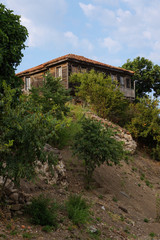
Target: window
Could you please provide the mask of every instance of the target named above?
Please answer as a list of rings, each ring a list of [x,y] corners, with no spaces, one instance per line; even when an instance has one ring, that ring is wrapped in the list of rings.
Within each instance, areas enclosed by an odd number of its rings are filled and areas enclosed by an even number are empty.
[[[58,77],[62,79],[62,67],[57,67],[56,70],[56,76],[58,79]]]
[[[119,84],[120,84],[120,77],[121,76],[117,75],[117,79]]]
[[[126,88],[131,88],[130,84],[131,86],[130,82],[130,79],[128,77],[126,80]]]
[[[86,72],[86,68],[81,68],[81,73],[85,73]]]
[[[81,72],[80,67],[81,66],[72,65],[72,73],[76,73]]]
[[[31,89],[30,81],[30,77],[26,77],[25,80],[25,86],[24,87],[25,91],[29,91],[30,87]]]
[[[111,74],[112,83],[113,82],[117,80],[117,77],[116,76]]]
[[[131,80],[131,89],[134,89],[134,84],[135,84],[133,80]]]
[[[120,78],[120,86],[124,87],[124,79],[121,75]]]

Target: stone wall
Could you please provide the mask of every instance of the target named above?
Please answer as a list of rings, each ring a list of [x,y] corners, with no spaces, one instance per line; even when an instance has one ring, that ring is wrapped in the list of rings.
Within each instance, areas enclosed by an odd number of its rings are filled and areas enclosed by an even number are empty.
[[[42,189],[46,189],[47,185],[46,184],[50,185],[51,186],[55,184],[59,184],[63,186],[67,186],[68,185],[66,177],[66,171],[65,166],[62,160],[62,157],[59,150],[55,148],[53,148],[48,144],[46,144],[43,150],[49,153],[52,152],[56,156],[58,161],[57,165],[53,165],[49,166],[48,162],[43,163],[43,165],[39,160],[38,162],[37,160],[35,172],[36,170],[36,178],[34,182],[26,180],[27,179],[21,179],[19,188],[16,187],[13,182],[9,179],[8,179],[6,183],[4,192],[3,197],[4,198],[6,203],[7,203],[5,211],[6,219],[10,219],[12,215],[17,214],[23,214],[24,207],[25,205],[29,205],[34,192],[41,191]],[[3,179],[1,176],[0,178],[0,185],[1,187],[3,183]],[[51,169],[52,167],[52,171],[50,171]]]
[[[130,133],[125,129],[121,127],[120,126],[113,123],[106,119],[101,118],[91,112],[87,112],[86,115],[87,116],[91,118],[92,119],[94,119],[106,125],[112,129],[115,134],[114,138],[115,137],[118,141],[122,141],[124,144],[124,150],[130,152],[132,155],[135,152],[137,145],[135,141],[133,139]]]

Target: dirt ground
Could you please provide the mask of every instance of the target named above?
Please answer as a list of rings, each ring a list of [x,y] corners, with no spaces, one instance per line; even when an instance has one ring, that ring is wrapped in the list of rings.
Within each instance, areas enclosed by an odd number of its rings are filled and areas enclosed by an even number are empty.
[[[42,226],[31,225],[27,217],[25,216],[14,216],[11,220],[7,220],[1,216],[0,221],[0,239],[4,239],[15,240],[19,239],[58,240],[65,240],[69,239],[78,240],[87,240],[92,239],[103,240],[136,239],[141,240],[160,239],[160,224],[158,220],[160,220],[160,163],[152,161],[145,153],[138,151],[132,156],[129,156],[128,161],[122,161],[120,165],[114,166],[106,166],[105,164],[95,170],[91,189],[87,191],[84,187],[84,167],[82,163],[74,157],[72,155],[71,151],[68,147],[60,151],[67,170],[67,177],[68,185],[66,188],[59,185],[50,186],[44,183],[39,183],[36,188],[29,188],[33,196],[43,193],[60,203],[64,204],[66,200],[71,193],[81,194],[86,199],[90,206],[91,214],[91,220],[85,225],[75,226],[68,219],[64,211],[59,214],[59,225],[57,230],[49,233],[42,232]],[[97,230],[94,234],[88,229],[94,228]]]

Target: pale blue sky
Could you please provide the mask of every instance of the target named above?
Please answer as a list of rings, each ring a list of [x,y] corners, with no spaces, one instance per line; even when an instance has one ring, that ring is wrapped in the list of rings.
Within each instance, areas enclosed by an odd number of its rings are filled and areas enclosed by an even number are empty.
[[[24,56],[21,65],[18,67],[17,72],[24,70],[60,56],[70,53],[77,54],[109,64],[116,66],[121,66],[128,58],[132,59],[138,56],[145,57],[151,60],[156,64],[160,65],[160,0],[0,0],[6,7],[14,11],[15,14],[21,15],[22,24],[26,26],[29,32],[29,37],[26,43],[28,46],[24,52]]]

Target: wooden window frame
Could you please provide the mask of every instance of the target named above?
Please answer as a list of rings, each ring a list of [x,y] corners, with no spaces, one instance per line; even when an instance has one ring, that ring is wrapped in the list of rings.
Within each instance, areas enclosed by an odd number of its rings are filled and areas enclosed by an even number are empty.
[[[130,78],[126,78],[126,88],[131,89],[131,79]]]
[[[30,77],[25,77],[25,81],[24,86],[25,91],[29,91],[31,88],[31,83],[30,79],[31,81]]]
[[[57,68],[56,66],[56,78],[60,78],[61,81],[62,79],[62,66],[58,66]],[[60,73],[59,71],[60,69]]]

